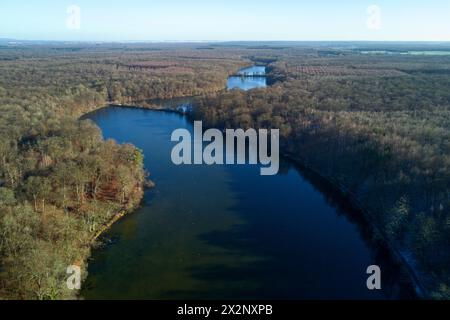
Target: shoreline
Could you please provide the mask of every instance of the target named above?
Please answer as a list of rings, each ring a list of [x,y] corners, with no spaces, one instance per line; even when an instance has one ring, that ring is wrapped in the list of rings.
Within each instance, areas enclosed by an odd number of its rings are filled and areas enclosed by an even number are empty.
[[[135,212],[141,205],[143,201],[144,197],[144,193],[146,189],[154,188],[154,183],[151,180],[145,180],[139,188],[139,192],[141,193],[139,200],[133,203],[130,202],[125,204],[125,206],[123,207],[108,220],[97,230],[94,232],[92,237],[89,242],[90,251],[88,256],[87,256],[82,260],[81,264],[86,267],[85,272],[88,276],[87,268],[89,264],[88,262],[92,255],[92,249],[94,249],[94,246],[99,239],[103,235],[110,230],[113,225],[126,216]],[[74,299],[77,300],[84,299],[81,295],[81,290],[78,290],[75,295]],[[151,181],[153,183],[153,187],[149,188],[145,187],[145,186],[148,181]],[[87,277],[84,277],[81,284],[82,286]],[[73,263],[77,265],[79,264]]]
[[[381,236],[381,240],[383,244],[388,250],[393,260],[398,263],[408,276],[410,282],[418,298],[423,299],[429,299],[430,295],[420,279],[419,272],[414,265],[416,261],[406,257],[407,251],[402,252],[400,248],[387,239],[386,235],[381,230],[374,220],[373,215],[357,198],[347,191],[345,187],[336,183],[332,177],[328,177],[322,174],[317,170],[312,167],[308,166],[299,159],[288,152],[281,152],[281,156],[291,161],[295,164],[327,182],[338,192],[349,201],[350,205],[360,212],[370,228],[375,232]],[[110,102],[104,106],[92,111],[93,112],[100,109],[110,107],[141,109],[162,112],[177,113],[186,117],[189,113],[181,112],[175,109],[165,108],[158,108],[158,107],[127,104],[121,104]],[[110,222],[99,231],[93,239],[94,242],[97,239],[105,232],[109,230],[114,223],[118,221],[126,215],[133,212],[136,208],[119,212],[118,216],[113,217]],[[180,98],[194,98],[185,96]]]
[[[334,181],[333,177],[329,177],[322,174],[316,169],[306,164],[296,157],[288,152],[280,153],[281,156],[291,161],[295,164],[308,171],[327,182],[345,198],[349,201],[350,205],[360,212],[371,229],[379,235],[383,244],[389,250],[389,254],[397,261],[407,274],[416,294],[419,299],[430,299],[430,295],[428,291],[422,283],[419,275],[420,271],[415,268],[416,261],[411,258],[407,258],[408,251],[403,251],[391,241],[387,237],[375,221],[373,213],[362,204],[357,197],[351,194],[346,187]]]
[[[336,181],[331,177],[326,176],[316,169],[307,165],[300,159],[291,154],[287,151],[281,151],[279,155],[291,161],[295,164],[327,182],[344,198],[348,201],[350,205],[360,213],[370,229],[379,235],[382,243],[387,249],[393,261],[399,264],[406,273],[412,286],[418,298],[423,299],[429,299],[430,295],[428,291],[422,283],[425,282],[420,279],[420,272],[416,266],[416,261],[411,257],[408,258],[409,252],[400,248],[388,238],[375,221],[374,214],[362,204],[356,196],[349,192],[347,188]],[[176,108],[169,108],[151,104],[151,101],[156,99],[149,99],[149,105],[141,105],[139,101],[133,101],[129,104],[113,102],[106,102],[105,106],[96,108],[90,112],[109,107],[114,107],[140,109],[163,112],[176,113],[186,117],[191,121],[193,120],[188,117],[192,110],[182,111]],[[132,213],[136,208],[133,208],[124,212],[120,212],[94,237],[94,241],[110,228],[116,222],[128,213]],[[183,99],[194,99],[200,96],[181,96],[173,98],[160,100]],[[212,91],[215,95],[225,89]],[[271,74],[267,74],[268,80]]]
[[[145,191],[156,187],[155,183],[149,179],[145,179],[140,187],[139,186],[139,191],[141,194],[140,200],[135,203],[128,203],[108,220],[108,221],[103,224],[100,229],[96,232],[92,238],[91,243],[93,244],[97,240],[106,232],[118,221],[127,215],[132,213],[138,209],[141,205],[143,201]],[[127,205],[131,205],[128,209]]]

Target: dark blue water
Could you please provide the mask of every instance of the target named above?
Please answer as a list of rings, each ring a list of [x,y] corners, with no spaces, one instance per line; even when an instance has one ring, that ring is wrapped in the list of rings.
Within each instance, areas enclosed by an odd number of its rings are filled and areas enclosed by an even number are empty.
[[[173,165],[170,158],[171,150],[174,145],[170,140],[171,131],[180,128],[192,129],[191,123],[181,115],[156,111],[110,107],[92,113],[89,117],[100,126],[106,138],[132,143],[145,151],[145,166],[151,173],[152,180],[156,182],[156,188],[146,192],[144,206],[114,225],[104,238],[112,240],[112,244],[94,251],[89,267],[89,274],[82,291],[82,296],[88,299],[123,298],[157,299],[232,298],[256,299],[260,298],[319,299],[379,299],[404,297],[404,289],[397,269],[385,255],[383,248],[373,243],[371,234],[360,217],[331,187],[306,172],[302,173],[290,162],[282,160],[280,173],[275,176],[260,176],[259,167],[247,165],[233,166]],[[369,291],[366,286],[366,267],[374,264],[381,265],[383,289],[379,291]]]

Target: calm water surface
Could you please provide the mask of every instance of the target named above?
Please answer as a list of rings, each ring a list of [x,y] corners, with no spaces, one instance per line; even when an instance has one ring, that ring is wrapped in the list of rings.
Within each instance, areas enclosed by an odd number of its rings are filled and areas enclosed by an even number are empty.
[[[237,166],[173,165],[170,158],[171,150],[174,145],[170,140],[171,131],[180,128],[193,130],[190,121],[178,114],[147,110],[110,107],[94,112],[88,117],[99,125],[105,137],[135,144],[145,152],[145,165],[157,187],[146,192],[143,206],[114,225],[104,237],[108,244],[94,251],[89,266],[89,275],[83,287],[82,296],[87,299],[156,299],[233,298],[256,299],[260,298],[377,299],[409,297],[409,289],[400,284],[399,271],[386,257],[383,249],[370,241],[371,235],[359,217],[326,183],[298,170],[292,163],[282,160],[280,173],[275,176],[260,176],[258,166],[243,165]],[[366,268],[373,264],[380,265],[383,271],[383,291],[369,291],[366,287]]]
[[[241,69],[238,73],[239,76],[233,76],[228,79],[227,87],[229,90],[237,88],[243,90],[248,90],[256,88],[263,88],[267,86],[267,78],[264,76],[266,71],[264,66],[255,66],[247,68]]]

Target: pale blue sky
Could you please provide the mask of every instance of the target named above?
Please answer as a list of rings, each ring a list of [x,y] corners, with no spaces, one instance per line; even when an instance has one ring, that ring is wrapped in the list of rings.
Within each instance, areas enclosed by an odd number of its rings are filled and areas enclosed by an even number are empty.
[[[35,40],[79,40],[110,41],[133,40],[177,40],[182,41],[197,40],[361,40],[450,41],[450,0],[444,0],[378,0],[317,0],[313,1],[293,0],[194,0],[190,1],[172,0],[46,0],[0,0],[0,38],[11,38]],[[71,5],[78,5],[81,10],[80,30],[72,30],[67,27],[66,22],[69,16],[66,9]],[[367,27],[368,14],[366,9],[371,5],[377,5],[381,10],[381,29],[373,30]]]

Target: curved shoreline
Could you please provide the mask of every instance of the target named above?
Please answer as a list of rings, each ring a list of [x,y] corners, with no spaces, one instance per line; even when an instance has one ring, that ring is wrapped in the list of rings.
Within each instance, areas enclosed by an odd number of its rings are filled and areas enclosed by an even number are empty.
[[[299,159],[288,152],[281,151],[282,156],[303,168],[309,171],[318,177],[326,181],[339,193],[348,200],[349,204],[359,212],[366,221],[369,227],[379,235],[382,242],[388,250],[393,261],[397,261],[406,272],[417,296],[423,299],[429,299],[430,295],[428,291],[422,283],[419,274],[420,273],[415,266],[415,261],[407,257],[408,252],[404,252],[393,243],[387,237],[377,224],[374,218],[374,214],[362,204],[356,196],[351,194],[345,186],[340,184],[331,177],[326,176],[322,174],[316,169],[307,165]],[[185,116],[189,113],[178,111],[180,110],[154,105],[139,105],[137,100],[134,104],[124,104],[113,102],[107,102],[105,106],[94,109],[90,112],[104,108],[111,107],[130,108],[175,113]],[[116,216],[95,235],[94,241],[110,228],[116,222],[128,213],[132,213],[133,209],[128,210],[130,211],[120,212]],[[195,96],[181,96],[172,99],[194,98]],[[270,77],[269,73],[266,77]]]

